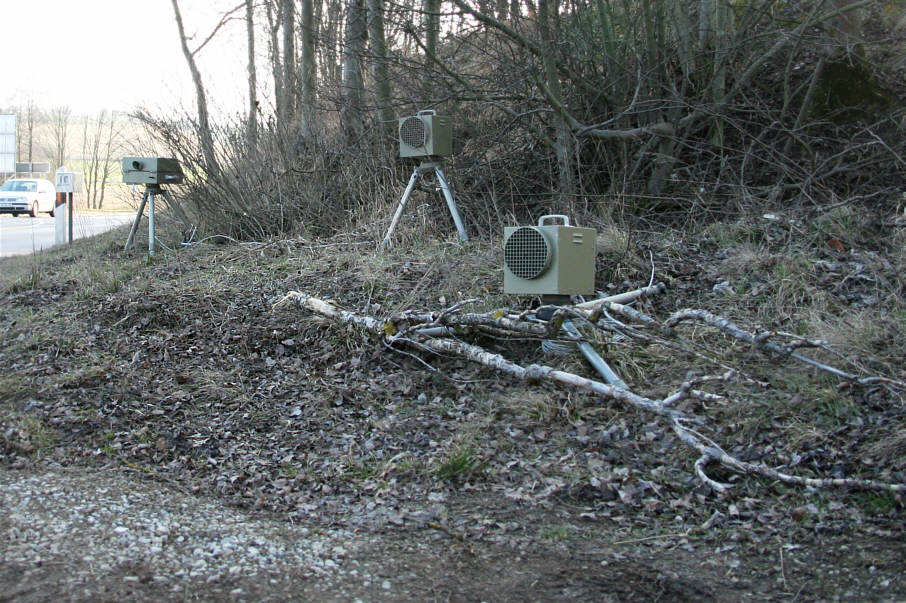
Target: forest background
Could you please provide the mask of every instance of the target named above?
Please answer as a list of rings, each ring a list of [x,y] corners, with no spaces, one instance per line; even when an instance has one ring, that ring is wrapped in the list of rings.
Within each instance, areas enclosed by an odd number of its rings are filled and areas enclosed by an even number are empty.
[[[53,169],[65,164],[85,175],[87,207],[102,207],[106,187],[119,181],[118,158],[130,154],[176,154],[192,177],[183,208],[209,230],[244,239],[288,232],[333,233],[382,220],[398,197],[412,165],[397,159],[397,119],[428,108],[453,118],[455,151],[450,166],[456,197],[475,232],[497,233],[502,223],[532,221],[543,213],[564,213],[580,219],[710,219],[793,206],[808,210],[845,200],[900,206],[896,175],[903,167],[904,8],[900,2],[855,1],[790,2],[697,0],[693,2],[585,0],[522,2],[336,0],[247,2],[224,12],[209,31],[183,20],[178,2],[171,2],[196,100],[187,111],[146,107],[128,114],[105,110],[93,116],[76,116],[66,105],[43,109],[28,99],[19,109],[19,161],[51,160]],[[203,58],[212,41],[245,26],[248,60],[234,70],[248,81],[244,111],[224,113],[222,99],[209,97]],[[438,228],[451,228],[444,211],[427,208]]]

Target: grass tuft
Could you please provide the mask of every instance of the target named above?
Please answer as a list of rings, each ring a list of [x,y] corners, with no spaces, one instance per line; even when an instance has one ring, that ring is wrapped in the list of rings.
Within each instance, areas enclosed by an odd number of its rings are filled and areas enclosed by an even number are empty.
[[[480,472],[484,465],[483,461],[476,453],[476,448],[472,443],[465,441],[454,443],[437,463],[433,471],[434,475],[443,480],[452,481],[471,477]]]

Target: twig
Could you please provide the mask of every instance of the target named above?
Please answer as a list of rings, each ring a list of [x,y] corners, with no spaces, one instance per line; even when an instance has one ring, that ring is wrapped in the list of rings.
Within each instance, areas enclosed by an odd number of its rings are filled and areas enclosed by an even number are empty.
[[[427,525],[430,527],[443,532],[455,540],[462,542],[465,540],[463,534],[455,531],[448,527],[438,522],[429,522]]]
[[[780,568],[782,581],[785,589],[787,588],[787,583],[784,566],[783,549],[783,543],[782,538],[778,537],[778,547],[780,562]]]
[[[685,309],[673,314],[665,323],[669,327],[674,327],[681,323],[694,321],[699,322],[712,326],[736,339],[751,344],[761,351],[768,351],[787,357],[792,358],[849,381],[865,385],[872,383],[882,382],[899,388],[906,389],[906,383],[886,378],[873,377],[861,378],[856,375],[818,361],[793,351],[798,347],[806,346],[824,349],[834,354],[823,341],[800,338],[792,347],[781,346],[767,340],[780,334],[772,332],[757,334],[744,330],[725,318],[713,314],[705,310]]]
[[[811,478],[787,474],[763,464],[742,461],[725,452],[720,446],[689,425],[703,425],[703,420],[669,407],[684,398],[694,398],[708,402],[723,401],[722,396],[696,389],[701,384],[728,381],[736,376],[736,371],[730,370],[720,375],[702,376],[686,380],[678,391],[661,400],[656,400],[639,395],[626,388],[602,383],[544,365],[522,366],[483,348],[447,337],[434,338],[414,330],[406,337],[398,337],[391,321],[384,321],[343,310],[325,301],[293,291],[273,305],[276,310],[294,303],[303,308],[343,322],[360,326],[382,337],[386,347],[414,357],[411,353],[399,350],[400,344],[437,354],[457,356],[489,367],[530,383],[546,381],[591,392],[604,398],[620,402],[632,408],[653,414],[668,421],[679,439],[700,454],[693,466],[699,479],[717,492],[725,492],[733,486],[713,479],[705,472],[708,465],[715,462],[740,475],[756,475],[792,485],[819,488],[836,487],[893,492],[906,492],[906,484],[896,484],[872,480],[841,478]],[[740,328],[728,320],[703,310],[684,310],[674,314],[663,326],[669,329],[682,322],[699,320],[755,347],[823,367],[831,373],[858,383],[885,383],[903,385],[884,377],[858,378],[843,371],[817,363],[790,350],[803,345],[823,347],[825,342],[794,337],[796,346],[784,347],[769,341],[770,337],[791,335],[774,333],[753,334]],[[515,320],[499,311],[490,317],[454,314],[455,306],[448,312],[420,314],[405,312],[401,319],[414,321],[418,324],[445,323],[467,317],[480,317],[483,325],[504,331],[512,327],[515,333],[548,331],[544,324]],[[579,310],[575,306],[562,310],[561,319],[572,313],[596,310]],[[417,359],[431,370],[437,370],[422,360]],[[644,316],[638,313],[630,315],[636,318]],[[612,306],[617,312],[625,309]]]
[[[640,538],[613,542],[614,543],[609,543],[614,546],[619,545],[630,544],[676,537],[689,537],[691,530],[686,530],[688,531],[677,533],[673,533]]]
[[[895,484],[873,480],[845,478],[809,478],[783,473],[765,465],[742,461],[728,454],[721,448],[712,442],[708,446],[700,440],[701,435],[682,425],[680,421],[674,420],[672,424],[675,432],[682,441],[699,451],[701,456],[695,464],[696,472],[701,480],[720,492],[730,489],[732,485],[717,482],[708,477],[703,468],[714,461],[741,475],[757,475],[792,485],[818,488],[839,487],[852,489],[871,490],[894,492],[906,492],[906,484]]]
[[[662,400],[663,405],[668,406],[689,397],[693,397],[701,400],[714,402],[721,401],[725,401],[724,397],[692,389],[694,386],[717,381],[725,382],[730,380],[735,377],[736,371],[730,370],[722,375],[703,376],[694,378],[683,382],[680,387],[680,390]]]

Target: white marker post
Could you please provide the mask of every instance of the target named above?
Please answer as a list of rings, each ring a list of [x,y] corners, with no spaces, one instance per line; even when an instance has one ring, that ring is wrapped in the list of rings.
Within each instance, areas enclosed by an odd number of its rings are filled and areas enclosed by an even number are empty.
[[[55,244],[68,243],[72,243],[72,201],[75,184],[75,174],[67,171],[65,167],[57,168],[55,176],[56,199],[55,202]]]

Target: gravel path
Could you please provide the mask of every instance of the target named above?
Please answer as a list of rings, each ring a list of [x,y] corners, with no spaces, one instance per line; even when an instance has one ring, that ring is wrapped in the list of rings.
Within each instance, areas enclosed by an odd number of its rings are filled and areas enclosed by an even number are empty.
[[[147,480],[112,471],[72,471],[64,469],[15,471],[0,468],[0,558],[7,574],[14,568],[21,579],[3,594],[24,599],[36,587],[41,601],[48,594],[47,583],[57,582],[61,596],[89,599],[99,595],[126,594],[132,584],[138,593],[181,594],[209,585],[206,595],[241,599],[248,594],[256,599],[267,593],[274,595],[300,581],[318,590],[333,591],[334,582],[357,583],[366,591],[389,591],[393,586],[382,578],[375,584],[357,569],[358,562],[346,557],[355,553],[353,533],[342,530],[312,530],[252,514],[198,497],[184,494]]]
[[[623,596],[603,593],[698,594],[712,592],[696,582],[670,579],[664,584],[659,570],[603,567],[598,557],[570,559],[559,553],[539,553],[536,546],[516,550],[463,541],[442,530],[356,530],[294,525],[280,517],[226,506],[216,499],[191,495],[132,472],[91,468],[67,468],[36,463],[17,469],[0,464],[0,602],[117,601],[367,601],[498,601],[621,600]]]

